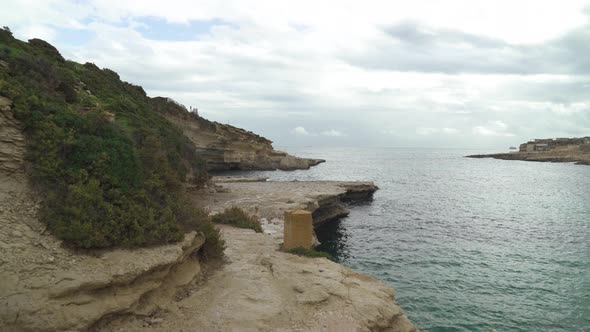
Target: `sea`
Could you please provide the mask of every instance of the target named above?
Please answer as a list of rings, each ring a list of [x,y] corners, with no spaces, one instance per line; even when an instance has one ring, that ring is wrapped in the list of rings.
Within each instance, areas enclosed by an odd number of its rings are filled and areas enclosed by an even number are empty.
[[[265,176],[272,180],[353,180],[374,181],[379,188],[372,201],[352,204],[350,216],[317,229],[321,250],[330,252],[341,264],[381,279],[396,289],[396,299],[410,319],[423,331],[590,331],[590,167],[566,163],[547,163],[463,158],[467,155],[488,151],[452,149],[352,148],[307,148],[287,148],[288,152],[297,156],[326,159],[326,162],[308,170],[256,172],[239,172],[234,175]]]

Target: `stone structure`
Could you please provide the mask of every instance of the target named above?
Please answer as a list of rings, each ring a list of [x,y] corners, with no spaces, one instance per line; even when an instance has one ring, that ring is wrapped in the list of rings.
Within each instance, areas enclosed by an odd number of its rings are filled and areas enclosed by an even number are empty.
[[[557,148],[561,148],[569,146],[577,146],[581,145],[590,144],[590,136],[585,137],[577,138],[566,138],[544,139],[536,139],[527,142],[520,145],[519,152],[535,152],[548,151]]]
[[[590,165],[590,136],[574,138],[537,139],[521,144],[518,152],[472,155],[466,157],[474,158],[491,158],[509,160],[539,161],[542,162],[572,162],[585,165]]]
[[[283,249],[288,250],[295,248],[301,247],[309,249],[313,246],[313,225],[311,212],[304,210],[296,210],[294,211],[285,211],[284,232],[284,238]]]

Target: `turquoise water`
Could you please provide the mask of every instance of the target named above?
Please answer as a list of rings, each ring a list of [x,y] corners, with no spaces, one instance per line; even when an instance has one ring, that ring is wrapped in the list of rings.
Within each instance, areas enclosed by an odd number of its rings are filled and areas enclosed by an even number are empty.
[[[349,217],[320,229],[318,236],[323,243],[322,248],[333,253],[342,264],[385,280],[397,289],[397,300],[410,318],[422,331],[590,331],[590,167],[578,165],[462,158],[477,151],[419,149],[308,149],[290,150],[293,154],[328,159],[326,163],[306,171],[284,172],[255,172],[277,180],[373,180],[380,188],[371,202],[354,205]]]

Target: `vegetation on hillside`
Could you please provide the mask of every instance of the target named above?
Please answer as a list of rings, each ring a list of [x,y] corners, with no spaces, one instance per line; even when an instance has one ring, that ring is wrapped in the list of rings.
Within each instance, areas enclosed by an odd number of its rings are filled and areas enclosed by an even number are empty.
[[[223,244],[207,216],[192,207],[185,195],[182,184],[187,181],[200,186],[208,178],[202,161],[197,158],[193,144],[173,125],[164,119],[157,110],[165,106],[166,100],[149,98],[141,87],[121,81],[117,73],[108,69],[102,69],[91,63],[82,64],[65,60],[53,46],[40,39],[31,39],[28,43],[15,39],[8,28],[0,29],[0,94],[14,101],[14,114],[24,125],[27,141],[28,172],[44,197],[40,216],[52,233],[72,245],[85,248],[121,246],[138,246],[165,243],[180,240],[185,228],[198,229],[206,233],[210,250],[222,250]]]
[[[240,208],[236,207],[230,207],[232,208],[227,208],[221,213],[216,214],[212,217],[212,221],[216,223],[232,225],[233,226],[240,228],[252,229],[258,233],[262,233],[262,228],[260,222],[256,217],[249,214]]]

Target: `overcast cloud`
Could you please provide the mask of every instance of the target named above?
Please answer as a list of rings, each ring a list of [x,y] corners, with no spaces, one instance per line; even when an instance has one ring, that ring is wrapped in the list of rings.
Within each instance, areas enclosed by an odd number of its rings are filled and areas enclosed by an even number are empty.
[[[142,85],[150,96],[169,96],[188,106],[198,107],[200,114],[210,119],[243,127],[266,136],[278,145],[356,145],[419,147],[467,147],[485,149],[502,149],[536,137],[590,136],[590,1],[519,1],[419,0],[410,2],[378,1],[163,1],[150,0],[138,1],[103,0],[83,1],[49,0],[4,0],[0,14],[0,24],[9,26],[19,39],[42,38],[57,46],[66,58],[113,69],[125,80]]]

